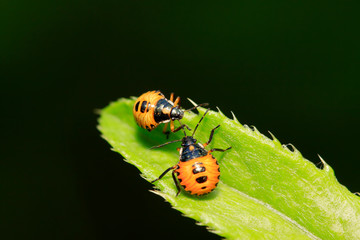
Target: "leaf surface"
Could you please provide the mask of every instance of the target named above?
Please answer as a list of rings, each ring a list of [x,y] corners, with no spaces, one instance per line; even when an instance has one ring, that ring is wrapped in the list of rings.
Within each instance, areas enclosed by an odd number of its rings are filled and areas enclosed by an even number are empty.
[[[208,140],[211,129],[220,124],[220,128],[216,130],[213,140],[207,149],[233,147],[225,153],[214,152],[221,169],[221,176],[219,185],[212,193],[199,197],[193,196],[182,190],[181,194],[176,198],[176,188],[170,173],[155,183],[158,190],[153,192],[158,194],[167,200],[176,209],[199,222],[199,224],[208,226],[211,231],[229,239],[360,239],[360,198],[350,192],[338,182],[331,167],[322,160],[323,169],[319,169],[311,162],[303,158],[299,151],[282,145],[276,138],[269,139],[256,130],[240,124],[236,118],[230,119],[220,112],[210,111],[198,128],[195,136],[201,144]],[[174,143],[158,149],[150,150],[150,147],[184,137],[182,132],[175,133],[167,140],[162,133],[162,125],[153,131],[149,132],[138,127],[133,118],[132,109],[135,99],[120,99],[102,110],[99,120],[99,130],[115,151],[119,153],[130,163],[134,165],[142,172],[142,176],[149,181],[154,180],[166,169],[178,163],[179,155],[176,149],[181,143]],[[187,111],[182,123],[194,128],[201,116]],[[204,109],[200,109],[200,113],[204,114]]]

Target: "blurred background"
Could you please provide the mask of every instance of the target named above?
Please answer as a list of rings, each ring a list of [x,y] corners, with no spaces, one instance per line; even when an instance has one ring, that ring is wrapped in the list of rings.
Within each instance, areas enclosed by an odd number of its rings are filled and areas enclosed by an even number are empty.
[[[360,191],[358,150],[360,129],[359,69],[360,65],[359,7],[352,1],[334,3],[302,2],[239,1],[235,4],[200,2],[171,4],[167,2],[113,1],[48,1],[38,2],[21,0],[0,2],[0,36],[1,119],[2,133],[0,171],[0,239],[118,239],[154,237],[158,239],[221,239],[196,224],[194,220],[185,218],[161,199],[148,191],[152,186],[140,177],[137,169],[123,161],[120,155],[111,151],[109,145],[101,138],[97,129],[97,116],[94,111],[121,97],[138,96],[148,90],[159,89],[168,96],[173,91],[183,99],[182,104],[185,108],[192,105],[185,98],[217,106],[229,117],[232,110],[242,124],[254,125],[268,137],[268,129],[283,143],[293,143],[311,162],[319,163],[318,153],[334,168],[337,179],[352,192]]]

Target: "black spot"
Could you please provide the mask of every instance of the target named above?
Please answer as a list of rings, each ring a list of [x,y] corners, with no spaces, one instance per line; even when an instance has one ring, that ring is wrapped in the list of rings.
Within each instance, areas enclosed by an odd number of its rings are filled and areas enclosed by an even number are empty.
[[[178,172],[176,172],[177,176],[179,176],[181,174]]]
[[[205,172],[206,170],[206,168],[204,167],[198,167],[200,166],[197,167],[192,170],[193,174],[196,174],[201,172]]]
[[[149,112],[151,105],[149,101],[146,111],[147,112]]]
[[[138,101],[135,106],[135,111],[137,112],[139,107],[140,101]]]
[[[150,123],[150,127],[153,128],[155,127],[155,125],[151,124]]]
[[[200,189],[206,189],[208,187],[204,186]]]
[[[220,166],[218,169],[219,173],[220,171]]]
[[[182,179],[178,178],[178,179],[181,184],[182,180]]]
[[[212,155],[211,154],[212,159],[214,159],[216,158]]]
[[[185,189],[186,189],[186,186],[184,185],[180,185]]]
[[[196,178],[196,181],[199,183],[203,183],[207,181],[207,176],[204,176]]]
[[[151,130],[148,126],[144,127],[147,129],[145,130],[151,131]]]
[[[220,175],[218,175],[218,179],[220,179]]]
[[[147,102],[148,101],[143,101],[141,105],[140,111],[143,113],[144,113],[146,108]]]
[[[217,161],[216,160],[216,165],[219,165]]]

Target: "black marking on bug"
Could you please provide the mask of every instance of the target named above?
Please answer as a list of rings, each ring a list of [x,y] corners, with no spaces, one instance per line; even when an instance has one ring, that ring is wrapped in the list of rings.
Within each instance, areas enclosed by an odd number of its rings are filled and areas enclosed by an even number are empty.
[[[154,119],[157,123],[161,123],[165,121],[170,120],[170,116],[168,114],[164,114],[163,111],[165,109],[167,109],[169,113],[171,109],[172,109],[173,105],[169,103],[166,99],[160,99],[156,104],[156,106],[154,110]]]
[[[143,101],[141,105],[140,111],[143,113],[144,113],[146,108],[147,102],[148,101]]]
[[[155,125],[151,124],[150,123],[150,127],[153,128],[155,127]]]
[[[196,182],[201,183],[203,183],[207,181],[207,176],[204,176],[196,178]]]
[[[206,189],[208,187],[204,186],[200,189]]]
[[[135,106],[135,110],[136,112],[140,109],[139,108],[140,101],[138,101]]]
[[[206,170],[206,168],[204,167],[198,166],[192,170],[193,174],[197,174],[203,172],[207,171]]]
[[[197,158],[208,155],[207,154],[207,152],[200,144],[196,143],[196,139],[192,138],[194,137],[186,136],[182,141],[183,150],[180,157],[180,161],[183,162],[189,161],[196,158]]]
[[[149,112],[151,105],[149,101],[146,111],[147,112]]]

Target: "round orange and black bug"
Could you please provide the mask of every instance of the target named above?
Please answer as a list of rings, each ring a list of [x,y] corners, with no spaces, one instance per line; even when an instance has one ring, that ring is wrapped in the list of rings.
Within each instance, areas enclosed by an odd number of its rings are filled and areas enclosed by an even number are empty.
[[[177,97],[174,102],[174,95],[175,94],[171,93],[170,100],[166,99],[164,95],[159,91],[149,91],[141,95],[136,101],[133,108],[133,113],[135,120],[139,126],[146,129],[150,131],[154,129],[162,123],[166,123],[163,130],[163,132],[166,134],[170,133],[166,131],[168,122],[170,122],[170,126],[171,132],[175,132],[185,127],[189,128],[185,125],[181,124],[180,120],[184,117],[184,112],[195,109],[199,106],[203,106],[208,104],[201,104],[190,109],[186,110],[182,110],[179,105],[180,97]],[[175,129],[174,124],[175,119],[180,122],[181,126]]]
[[[222,149],[214,148],[208,151],[204,148],[211,142],[214,132],[220,125],[217,126],[211,131],[209,139],[205,144],[198,143],[194,136],[197,128],[209,109],[208,109],[200,120],[192,134],[192,136],[187,136],[184,130],[185,136],[182,140],[176,140],[151,148],[157,148],[172,143],[182,141],[181,148],[179,148],[180,160],[176,165],[168,168],[156,179],[150,183],[153,183],[161,178],[172,169],[172,176],[178,191],[176,197],[181,191],[179,184],[187,191],[191,194],[200,196],[209,193],[215,189],[219,181],[220,175],[220,169],[217,161],[211,153],[215,151],[219,151],[223,152],[233,148]]]

